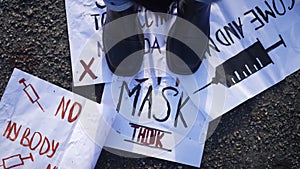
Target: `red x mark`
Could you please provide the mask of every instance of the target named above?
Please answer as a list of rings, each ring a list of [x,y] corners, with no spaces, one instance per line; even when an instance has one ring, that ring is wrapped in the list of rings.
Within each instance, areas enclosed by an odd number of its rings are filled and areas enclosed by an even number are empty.
[[[97,77],[92,71],[90,68],[94,61],[94,59],[93,57],[87,66],[86,63],[82,60],[80,60],[80,62],[84,68],[84,71],[81,75],[79,79],[79,81],[83,81],[82,80],[87,73],[91,76],[92,79],[96,79]]]

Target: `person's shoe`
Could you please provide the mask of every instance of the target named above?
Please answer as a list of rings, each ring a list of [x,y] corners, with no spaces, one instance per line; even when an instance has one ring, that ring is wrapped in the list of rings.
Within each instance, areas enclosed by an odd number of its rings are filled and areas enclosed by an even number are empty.
[[[171,28],[167,40],[166,55],[167,64],[171,72],[178,74],[187,75],[195,73],[197,71],[201,64],[208,47],[208,43],[210,28],[209,20],[210,12],[210,2],[209,4],[198,2],[194,0],[180,0],[178,3],[178,16],[175,21]]]
[[[170,5],[176,0],[131,0],[134,2],[140,5],[153,12],[167,13],[169,11]]]
[[[137,16],[137,8],[138,7],[134,6],[124,11],[120,12],[113,11],[108,9],[107,12],[107,17],[105,26],[103,28],[103,44],[106,58],[109,69],[115,74],[121,76],[131,76],[135,74],[139,71],[143,61],[144,49],[144,39],[143,32],[140,26]]]

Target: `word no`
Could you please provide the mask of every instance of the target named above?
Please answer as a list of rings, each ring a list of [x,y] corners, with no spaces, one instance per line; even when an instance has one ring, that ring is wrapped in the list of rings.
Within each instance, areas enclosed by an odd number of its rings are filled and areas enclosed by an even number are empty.
[[[62,98],[59,105],[58,106],[55,115],[56,117],[60,112],[61,114],[61,119],[64,119],[66,115],[67,112],[68,114],[67,122],[72,123],[77,120],[79,116],[81,113],[82,109],[82,105],[80,103],[76,102],[75,101],[69,109],[69,107],[71,100],[69,99],[65,104],[65,99],[63,96]]]

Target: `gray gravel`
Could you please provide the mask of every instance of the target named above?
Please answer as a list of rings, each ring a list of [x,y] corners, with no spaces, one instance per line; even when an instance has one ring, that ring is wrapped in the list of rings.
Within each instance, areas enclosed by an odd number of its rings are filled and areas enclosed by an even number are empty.
[[[289,168],[300,168],[300,148],[299,144],[300,136],[300,70],[283,81],[227,113],[221,118],[215,131],[212,122],[211,126],[212,134],[207,140],[205,147],[201,168],[280,168],[284,169]],[[0,0],[0,68],[1,72],[0,91],[0,96],[2,96],[9,78],[12,72],[13,68],[18,68],[55,84],[68,90],[74,90],[82,94],[85,89],[72,88],[72,83],[70,57],[64,1],[52,0],[48,1],[26,0],[21,1],[13,0]],[[98,169],[106,168],[109,169],[127,168],[168,169],[177,169],[194,168],[188,166],[152,158],[130,158],[119,156],[104,150],[100,157],[96,167]],[[87,97],[91,96],[88,92],[94,92],[92,89],[84,93]],[[97,92],[101,91],[102,85],[97,85]]]

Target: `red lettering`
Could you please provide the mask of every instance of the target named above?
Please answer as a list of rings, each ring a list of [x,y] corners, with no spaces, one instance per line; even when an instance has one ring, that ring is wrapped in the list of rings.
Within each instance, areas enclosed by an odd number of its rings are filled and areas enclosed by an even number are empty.
[[[150,137],[149,145],[150,143],[151,145],[155,143],[156,130],[152,129],[150,130],[149,128],[148,132],[151,132]]]
[[[76,121],[80,114],[82,110],[82,107],[80,103],[76,102],[72,105],[72,106],[70,110],[69,111],[68,118],[68,122],[71,123],[75,121]],[[70,98],[67,102],[65,107],[65,101],[63,96],[61,100],[61,101],[56,111],[55,116],[57,116],[60,111],[61,113],[61,119],[64,119],[70,103],[71,102]],[[77,111],[75,116],[73,116],[73,113],[76,107]]]
[[[55,140],[52,140],[51,145],[49,140],[45,135],[45,137],[39,132],[34,132],[31,137],[30,132],[31,134],[30,128],[26,128],[21,138],[20,139],[20,145],[27,147],[31,150],[33,151],[37,149],[38,149],[40,155],[43,155],[48,154],[46,155],[48,158],[52,158],[55,154],[60,144],[59,142],[55,142]],[[3,135],[5,137],[12,141],[15,141],[18,137],[20,131],[22,127],[22,125],[21,124],[18,128],[17,125],[17,124],[10,121],[8,124],[6,129]],[[12,133],[14,134],[12,137]]]
[[[147,128],[140,128],[137,140],[137,142],[139,142],[143,143],[144,141],[145,135],[146,137]],[[141,138],[141,142],[140,140]]]
[[[149,127],[131,123],[129,123],[131,127],[132,127],[134,131],[133,132],[132,139],[130,140],[124,139],[124,141],[125,141],[138,144],[141,145],[147,146],[153,148],[158,148],[167,151],[172,151],[172,150],[164,148],[161,140],[162,140],[165,134],[173,134],[170,132],[161,130]],[[137,136],[136,137],[136,132],[138,132]]]
[[[83,81],[82,80],[87,73],[91,76],[92,79],[97,79],[97,76],[93,73],[91,69],[90,69],[95,59],[93,58],[92,58],[89,63],[88,65],[82,60],[80,60],[80,62],[82,65],[84,69],[84,71],[81,75],[79,79],[79,81]]]
[[[156,130],[154,129],[148,128],[143,129],[148,131],[147,132],[146,135],[144,139],[145,139],[144,142],[141,142],[142,144],[147,145],[153,145],[155,142]]]
[[[20,144],[24,146],[29,146],[30,145],[30,141],[29,141],[28,137],[30,133],[30,129],[28,128],[27,127],[20,141]],[[24,140],[28,141],[27,142],[27,144],[24,143]]]
[[[155,147],[159,147],[162,148],[163,146],[161,142],[162,137],[164,136],[164,132],[163,131],[161,135],[160,134],[161,132],[158,131],[156,141]]]
[[[17,130],[17,125],[16,123],[10,124],[12,123],[11,120],[8,124],[6,129],[4,133],[3,132],[3,136],[11,140],[11,141],[15,141],[17,138],[19,134],[20,130],[22,126],[21,124]],[[12,131],[14,135],[13,137],[12,135]]]
[[[42,144],[41,148],[39,152],[40,155],[43,155],[47,153],[50,149],[50,143],[47,137],[46,136]],[[43,150],[46,145],[46,150],[43,151]]]
[[[55,143],[54,139],[53,141],[52,139],[52,144],[51,148],[52,150],[52,154],[48,155],[47,156],[47,157],[52,158],[56,152],[57,149],[59,145],[59,142]]]
[[[68,122],[72,123],[73,122],[78,118],[81,112],[82,108],[81,104],[80,104],[77,102],[75,102],[72,106],[70,111],[69,114],[68,118]],[[78,110],[76,116],[75,117],[71,117],[73,116],[73,112],[76,105],[78,106]]]
[[[51,169],[51,164],[48,164],[47,168],[45,169]],[[58,167],[56,166],[54,166],[53,169],[58,169]]]
[[[65,108],[64,104],[65,105],[64,97],[62,97],[61,101],[56,111],[55,116],[57,116],[57,113],[58,115],[60,109],[62,109],[61,112],[62,115],[61,118],[64,119],[66,111],[67,111],[70,101],[69,99]]]
[[[31,138],[29,145],[29,147],[31,150],[35,150],[40,144],[42,140],[42,135],[38,132],[34,132],[34,133]],[[37,145],[33,146],[34,142],[34,138],[37,138],[35,137],[36,135],[37,133],[39,137],[37,142],[35,144]]]

